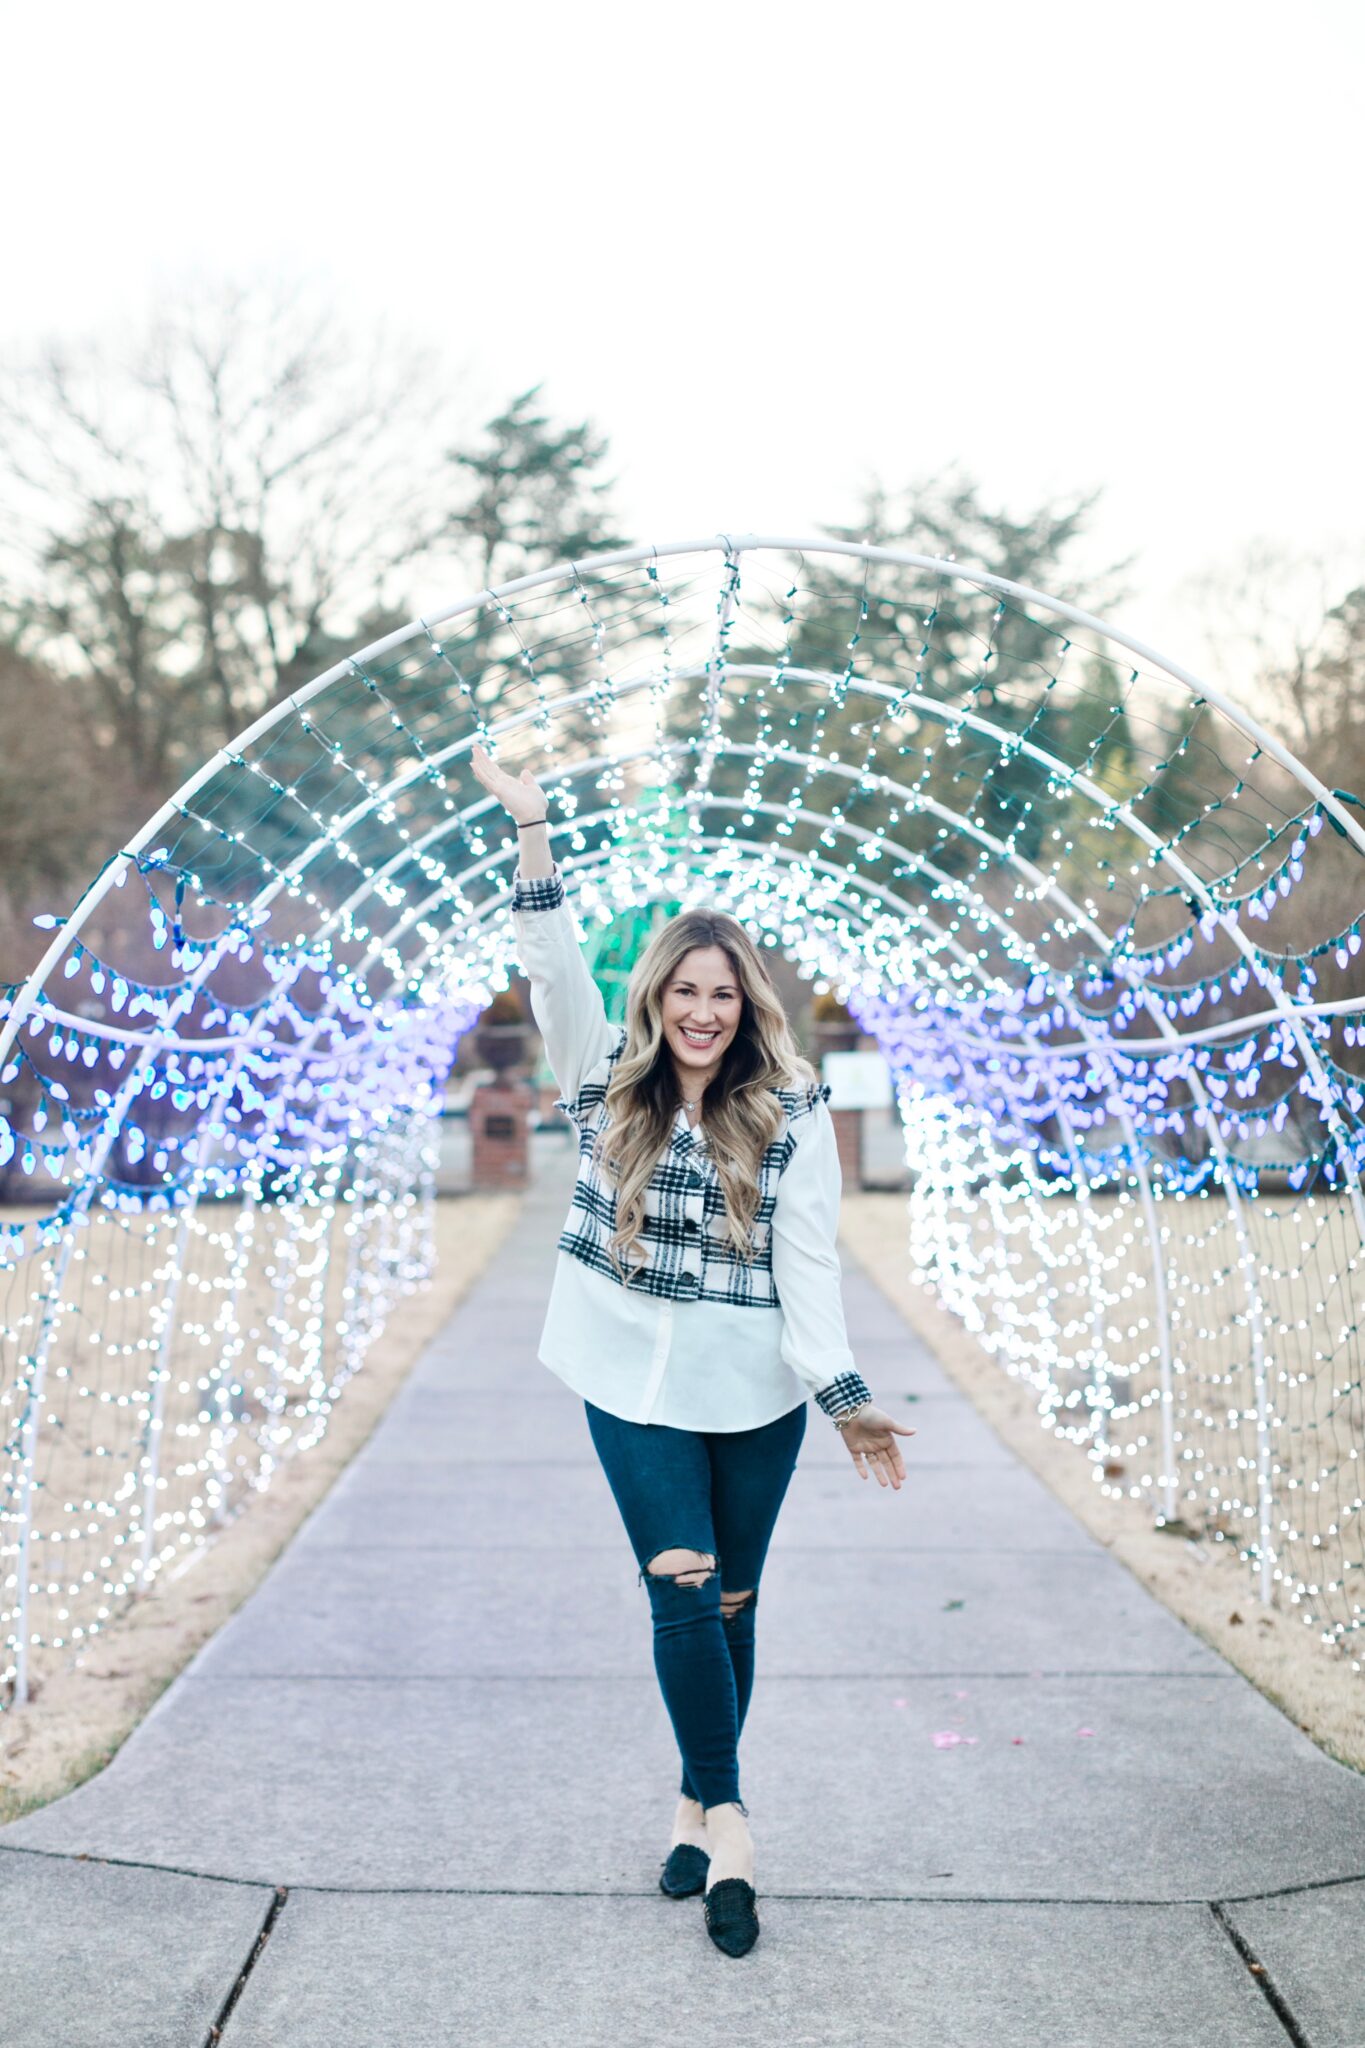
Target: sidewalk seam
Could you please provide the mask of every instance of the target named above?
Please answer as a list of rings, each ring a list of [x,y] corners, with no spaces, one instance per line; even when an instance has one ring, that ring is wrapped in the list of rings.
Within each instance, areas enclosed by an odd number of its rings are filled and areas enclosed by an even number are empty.
[[[575,1674],[562,1671],[490,1673],[459,1671],[418,1673],[245,1671],[216,1674],[211,1671],[186,1670],[178,1676],[199,1683],[335,1683],[339,1684],[560,1683],[585,1684],[656,1683],[653,1673],[636,1671],[619,1674],[592,1672]],[[1032,1672],[971,1668],[906,1674],[898,1671],[785,1673],[765,1672],[765,1687],[789,1683],[889,1682],[917,1684],[967,1678],[977,1682],[1028,1679]],[[1044,1670],[1043,1679],[1074,1680],[1225,1680],[1240,1674],[1232,1672],[1142,1670],[1056,1670]]]
[[[244,1964],[236,1976],[209,2029],[204,2048],[216,2048],[221,2039],[228,2020],[261,1956],[289,1896],[289,1888],[275,1885],[273,1897]]]
[[[322,1885],[300,1881],[284,1887],[266,1879],[206,1871],[148,1861],[14,1844],[0,1844],[12,1854],[177,1875],[201,1881],[261,1889],[268,1885],[277,1893],[262,1932],[272,1927],[284,1900],[295,1893],[367,1897],[507,1897],[654,1898],[654,1889],[553,1888],[520,1886],[402,1886]],[[1117,1908],[1190,1906],[1205,1908],[1219,1916],[1227,1905],[1265,1901],[1365,1882],[1365,1870],[1325,1879],[1312,1879],[1246,1894],[1117,1897],[1101,1894],[1052,1895],[813,1892],[763,1891],[762,1897],[789,1902],[1054,1906],[1097,1905]]]
[[[1208,1903],[1211,1915],[1252,1977],[1283,2028],[1294,2048],[1312,2048],[1308,2038],[1300,2027],[1283,1995],[1275,1984],[1268,1969],[1224,1912],[1222,1900],[1214,1899]]]

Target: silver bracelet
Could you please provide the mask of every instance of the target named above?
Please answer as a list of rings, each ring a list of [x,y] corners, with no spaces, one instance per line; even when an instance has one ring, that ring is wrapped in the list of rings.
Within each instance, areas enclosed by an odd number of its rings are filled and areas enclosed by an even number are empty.
[[[859,1403],[858,1407],[839,1417],[831,1418],[835,1427],[841,1431],[846,1428],[848,1424],[859,1416],[867,1406],[876,1405],[870,1397],[869,1400]]]

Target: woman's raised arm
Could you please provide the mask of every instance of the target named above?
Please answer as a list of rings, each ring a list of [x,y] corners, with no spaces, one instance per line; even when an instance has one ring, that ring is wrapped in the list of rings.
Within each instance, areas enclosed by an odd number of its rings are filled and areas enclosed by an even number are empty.
[[[529,981],[533,1015],[544,1039],[547,1059],[565,1101],[574,1102],[588,1073],[614,1047],[619,1031],[608,1022],[602,996],[588,968],[565,897],[562,877],[552,857],[546,825],[547,799],[527,769],[518,780],[499,768],[478,744],[470,754],[477,778],[500,800],[519,826],[519,863],[513,891],[512,908],[518,955]]]

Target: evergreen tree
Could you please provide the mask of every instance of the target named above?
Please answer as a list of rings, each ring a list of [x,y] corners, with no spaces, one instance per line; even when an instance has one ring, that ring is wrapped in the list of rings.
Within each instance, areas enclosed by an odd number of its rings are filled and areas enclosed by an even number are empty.
[[[809,803],[875,829],[886,819],[887,799],[867,786],[870,776],[887,775],[918,792],[894,837],[952,873],[974,868],[980,850],[953,821],[935,816],[924,800],[982,825],[1030,860],[1040,855],[1044,826],[1071,809],[1068,781],[1026,751],[1023,741],[1056,758],[1064,769],[1121,784],[1132,774],[1131,738],[1121,694],[1126,675],[1072,640],[1072,630],[1044,609],[1008,600],[952,574],[891,569],[852,558],[795,564],[784,668],[812,670],[818,679],[732,692],[724,713],[727,739],[762,745],[795,744],[858,770],[852,779],[817,772]],[[1123,562],[1088,574],[1073,564],[1096,501],[1095,493],[1018,518],[987,506],[976,483],[951,475],[890,496],[878,485],[867,492],[858,527],[826,529],[835,540],[865,541],[970,564],[1089,610],[1102,611],[1120,598]],[[710,787],[729,796],[752,784],[746,759],[719,757]],[[726,650],[733,664],[772,662],[772,647],[744,646],[737,637]],[[769,768],[762,779],[785,801],[801,778]],[[813,850],[823,836],[815,825],[796,825],[786,843]],[[891,686],[893,699],[879,704],[856,688],[860,678]],[[696,699],[673,712],[675,730],[696,722]],[[1091,805],[1075,800],[1077,823]]]
[[[562,426],[536,405],[543,387],[539,384],[520,394],[485,426],[486,445],[477,449],[451,448],[448,458],[466,484],[464,499],[450,514],[446,536],[468,550],[482,587],[519,578],[563,560],[611,550],[628,544],[616,535],[608,498],[613,485],[599,474],[610,444],[587,421]]]

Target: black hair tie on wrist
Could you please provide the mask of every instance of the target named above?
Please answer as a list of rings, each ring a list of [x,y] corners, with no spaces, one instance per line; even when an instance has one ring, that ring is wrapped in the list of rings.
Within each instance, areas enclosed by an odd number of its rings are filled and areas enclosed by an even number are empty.
[[[546,818],[533,821],[527,821],[518,825],[517,830],[528,829],[532,826],[546,823]]]

